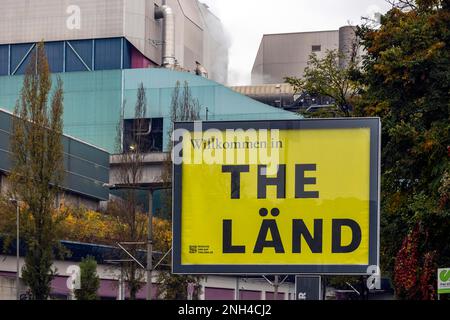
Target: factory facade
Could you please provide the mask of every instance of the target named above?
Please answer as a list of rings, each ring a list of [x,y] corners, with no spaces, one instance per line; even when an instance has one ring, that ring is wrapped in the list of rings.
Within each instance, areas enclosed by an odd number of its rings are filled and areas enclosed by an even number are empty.
[[[234,91],[245,95],[259,102],[284,110],[295,111],[326,107],[333,105],[332,99],[325,97],[311,97],[305,92],[295,92],[294,88],[285,82],[285,77],[291,77],[302,78],[311,54],[315,54],[320,59],[326,55],[327,51],[338,50],[342,55],[339,61],[339,67],[345,67],[353,55],[359,56],[363,53],[356,43],[355,26],[343,26],[339,30],[270,34],[263,35],[254,63],[251,73],[251,85],[231,87]]]
[[[207,7],[196,0],[56,0],[31,1],[25,0],[3,0],[0,22],[0,106],[3,110],[0,114],[0,175],[3,190],[7,189],[7,176],[11,165],[9,142],[11,117],[22,87],[25,71],[39,42],[43,42],[54,82],[58,76],[63,81],[64,97],[64,143],[66,178],[64,185],[66,197],[71,197],[73,205],[95,208],[110,197],[108,186],[114,183],[114,168],[120,165],[117,160],[126,142],[127,129],[135,119],[134,109],[138,88],[142,85],[146,91],[147,101],[146,121],[152,129],[147,133],[146,166],[142,185],[146,187],[161,176],[161,160],[169,149],[169,137],[172,129],[171,104],[176,90],[187,88],[199,107],[200,121],[298,119],[297,115],[253,100],[226,87],[228,64],[228,46],[227,37],[218,19],[210,13]],[[225,278],[209,276],[201,279],[204,293],[200,298],[230,298],[236,287],[236,277]],[[125,298],[126,294],[118,290],[120,269],[116,266],[99,267],[103,285],[110,287],[100,292],[103,298]],[[0,276],[0,299],[8,298],[7,288],[15,274],[13,252],[1,257]],[[59,271],[51,288],[54,295],[68,296],[65,284],[67,277],[65,266],[76,263],[80,260],[55,261]],[[242,297],[270,298],[270,289],[265,283],[248,281],[249,285],[241,284],[243,290]],[[65,243],[72,252],[85,253],[104,248],[94,244],[79,244],[81,248]],[[291,297],[292,285],[287,283],[279,292],[284,292],[284,299]],[[123,136],[118,140],[118,126],[122,127]],[[158,194],[154,194],[154,202],[158,202]]]
[[[356,39],[355,30],[354,26],[345,26],[338,29],[340,30],[272,34],[264,34],[258,50],[251,73],[252,85],[273,84],[284,83],[284,77],[293,77],[302,78],[308,61],[311,54],[316,54],[319,59],[324,57],[328,50],[338,50],[343,53],[344,57],[339,62],[341,66],[346,66],[354,48],[353,45]]]
[[[62,185],[62,192],[58,198],[58,202],[63,202],[69,205],[82,206],[95,210],[99,208],[100,202],[108,200],[109,196],[108,190],[102,185],[109,182],[109,153],[102,149],[86,143],[72,137],[64,135],[62,138],[63,149],[64,177]],[[10,143],[14,115],[7,111],[0,109],[0,194],[7,195],[11,192],[8,177],[12,167],[12,157]]]
[[[229,41],[218,18],[209,11],[207,6],[195,0],[62,0],[29,1],[21,0],[3,0],[0,24],[0,75],[13,75],[23,73],[36,41],[45,41],[52,72],[87,71],[155,67],[167,63],[169,68],[177,68],[189,71],[195,70],[197,61],[207,69],[211,79],[223,84],[227,81]]]

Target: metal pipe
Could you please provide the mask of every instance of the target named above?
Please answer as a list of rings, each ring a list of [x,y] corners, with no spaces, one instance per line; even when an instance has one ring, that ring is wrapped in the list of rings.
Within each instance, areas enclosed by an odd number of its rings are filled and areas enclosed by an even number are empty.
[[[172,9],[168,5],[163,5],[155,10],[155,20],[164,19],[163,32],[163,43],[162,66],[165,68],[173,69],[175,65],[175,17]]]
[[[151,188],[149,191],[149,213],[148,230],[147,253],[147,264],[146,268],[147,284],[147,300],[152,300],[152,272],[153,268],[152,261],[153,249],[152,236],[153,238],[152,231],[152,221],[153,215],[152,217],[153,203],[153,191]]]
[[[119,243],[116,244],[120,247],[118,248],[120,248],[135,262],[143,269],[145,269],[145,268],[136,258]]]
[[[146,132],[139,132],[138,131],[137,136],[149,136],[151,134],[152,130],[152,121],[153,120],[149,119],[149,123],[148,128]]]
[[[19,291],[20,285],[20,238],[19,240],[20,229],[19,218],[20,210],[18,201],[16,201],[16,299],[20,301],[20,289]]]
[[[169,254],[172,250],[172,247],[171,247],[158,262],[157,262],[153,268],[153,270],[156,270],[157,268]]]
[[[273,283],[274,289],[274,300],[278,300],[279,283],[279,276],[277,275],[275,275],[274,284]]]
[[[123,264],[121,264],[120,269],[119,287],[119,293],[118,291],[119,297],[118,295],[118,300],[125,300],[125,294],[124,274],[124,270]]]
[[[16,300],[20,300],[20,289],[19,291],[20,284],[19,286],[20,278],[20,237],[20,222],[19,218],[20,214],[19,202],[18,200],[14,198],[10,198],[9,201],[12,204],[16,206]]]

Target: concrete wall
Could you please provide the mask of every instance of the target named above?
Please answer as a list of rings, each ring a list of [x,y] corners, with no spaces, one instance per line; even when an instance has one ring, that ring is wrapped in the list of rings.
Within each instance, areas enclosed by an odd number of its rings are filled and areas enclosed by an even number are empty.
[[[15,273],[11,273],[3,272],[0,271],[0,300],[15,300],[16,298],[16,294],[17,290],[16,287],[16,282]],[[23,281],[19,281],[19,292],[21,293],[25,293],[27,289]]]
[[[97,200],[92,199],[75,194],[66,192],[67,193],[62,193],[58,198],[59,205],[63,203],[67,206],[79,208],[85,208],[85,209],[97,211],[100,207],[100,202]]]
[[[61,192],[57,197],[55,201],[55,207],[59,207],[60,204],[64,203],[65,205],[74,207],[78,208],[82,207],[91,210],[98,210],[100,206],[100,200],[84,196],[70,192]],[[7,175],[3,172],[0,171],[0,195],[8,196],[11,189],[9,181]]]
[[[236,277],[232,276],[222,276],[211,275],[201,277],[200,281],[201,289],[200,299],[233,299],[236,295],[236,285],[238,284],[240,292],[240,299],[246,299],[255,298],[264,300],[272,298],[273,287],[267,281],[262,278],[240,278],[238,283]],[[15,283],[16,257],[0,255],[0,288],[0,300],[7,300],[14,299],[16,294]],[[104,265],[100,264],[97,269],[97,273],[101,280],[101,287],[99,292],[102,296],[110,298],[118,297],[119,293],[119,287],[120,269],[112,265]],[[75,262],[57,260],[53,265],[57,270],[56,278],[52,283],[52,293],[55,294],[65,295],[69,294],[66,284],[68,276],[67,270],[69,266],[79,264]],[[286,282],[279,286],[279,300],[293,298],[295,294],[295,288],[293,283]],[[152,278],[152,282],[156,290],[159,273],[155,271]],[[145,299],[145,287],[138,294],[138,299]],[[26,287],[21,283],[21,293],[26,293]],[[20,257],[20,271],[24,264],[24,259]]]
[[[291,33],[283,34],[274,34],[264,35],[256,57],[252,72],[252,85],[260,84],[283,83],[283,78],[289,76],[302,77],[305,68],[312,52],[312,46],[321,45],[321,51],[316,53],[319,58],[323,57],[327,50],[334,50],[339,48],[339,31],[322,31],[318,32]]]
[[[151,153],[144,155],[143,161],[143,167],[141,173],[141,178],[139,179],[141,184],[150,184],[167,182],[168,181],[163,181],[162,176],[164,169],[167,164],[164,164],[170,156],[168,153]],[[123,158],[119,155],[112,155],[110,158],[110,184],[117,185],[126,184],[123,176],[124,172],[119,168],[123,165]],[[126,172],[130,170],[126,170]]]
[[[356,34],[356,28],[353,26],[344,26],[339,29],[339,50],[343,55],[339,62],[339,66],[342,68],[346,68],[349,64],[353,55],[356,55],[356,58],[361,57],[364,53],[363,47],[359,47],[354,45],[359,41]]]
[[[10,184],[5,173],[0,171],[0,194],[2,195],[6,195],[10,190]]]
[[[206,276],[202,278],[201,283],[203,290],[202,299],[209,300],[213,300],[218,298],[229,299],[232,291],[236,299],[236,288],[238,287],[240,292],[239,299],[244,300],[271,300],[273,297],[272,293],[274,289],[272,285],[267,282],[264,278],[250,278],[240,277],[239,279],[233,276],[220,276],[216,275],[212,276]],[[286,282],[280,285],[278,300],[284,300],[293,299],[295,296],[295,285],[292,283]]]
[[[0,300],[14,300],[16,296],[16,289],[15,284],[16,282],[14,276],[5,276],[0,275]]]

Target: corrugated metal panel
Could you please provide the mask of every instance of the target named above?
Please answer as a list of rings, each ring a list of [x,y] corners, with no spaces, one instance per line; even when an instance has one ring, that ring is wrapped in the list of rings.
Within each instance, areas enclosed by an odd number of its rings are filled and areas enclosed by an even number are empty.
[[[206,287],[205,290],[205,300],[234,300],[234,296],[235,294],[233,289],[220,288],[216,288]]]
[[[66,72],[84,71],[88,70],[84,64],[82,62],[76,55],[72,49],[68,46],[66,49]],[[90,67],[90,64],[86,66]]]
[[[95,41],[95,70],[108,70],[121,69],[121,38],[113,38],[111,39],[100,39]]]
[[[142,82],[146,88],[148,104],[148,118],[163,118],[164,133],[163,138],[163,147],[167,150],[170,125],[171,103],[173,91],[177,81],[188,81],[193,97],[198,99],[202,107],[200,111],[201,119],[206,120],[206,107],[208,107],[208,120],[253,120],[286,119],[300,119],[298,115],[263,104],[233,91],[213,81],[184,72],[177,72],[164,69],[149,68],[151,69],[132,69],[124,70],[66,73],[58,74],[64,82],[64,133],[105,149],[111,153],[116,151],[117,126],[120,120],[122,100],[122,89],[126,103],[125,118],[133,118],[138,86]],[[0,106],[13,110],[22,85],[23,77],[0,77]],[[125,83],[122,87],[122,71]],[[52,83],[56,83],[54,74]]]
[[[177,81],[181,81],[182,86],[184,81],[188,81],[193,98],[197,98],[201,106],[200,115],[203,121],[206,119],[206,106],[208,109],[208,120],[255,120],[278,119],[300,119],[301,117],[293,113],[269,106],[235,92],[213,81],[184,72],[176,72],[163,69],[131,69],[129,70],[124,70],[125,76],[124,98],[127,102],[125,110],[125,118],[134,118],[134,108],[138,86],[142,81],[146,89],[148,102],[148,116],[152,118],[156,117],[160,117],[164,118],[164,128],[163,141],[164,151],[167,151],[168,141],[170,126],[170,108],[173,91]]]
[[[288,84],[268,84],[266,85],[244,86],[237,86],[231,87],[232,90],[239,93],[250,96],[261,96],[265,95],[272,96],[279,94],[294,94],[294,90],[292,86]]]
[[[68,41],[68,44],[66,48],[66,72],[77,71],[84,71],[88,70],[85,65],[86,64],[91,69],[93,64],[92,60],[93,42],[92,40],[75,40],[73,41]]]
[[[63,189],[90,197],[99,200],[107,200],[109,195],[109,190],[103,187],[103,184],[109,182],[109,153],[66,136],[62,136],[64,152],[64,170],[65,168],[64,180],[62,184]],[[0,170],[7,171],[11,170],[10,152],[9,154],[12,116],[8,113],[0,111]]]
[[[266,292],[266,300],[274,300],[275,298],[274,292]],[[278,292],[277,296],[277,300],[285,300],[285,293],[279,292]]]
[[[27,67],[30,61],[32,55],[32,51],[26,56],[27,54],[34,45],[35,44],[19,44],[15,45],[11,45],[11,73],[18,74],[24,74]]]
[[[59,74],[64,82],[64,129],[65,133],[102,148],[112,153],[116,150],[116,146],[117,126],[120,120],[121,100],[121,82],[122,74],[120,70],[114,70],[112,71],[82,72]]]
[[[131,43],[125,39],[123,39],[123,69],[127,69],[131,68],[131,60],[133,47]]]
[[[6,113],[0,111],[0,171],[8,171],[11,166],[9,154],[10,146],[10,141],[11,121],[10,116]]]
[[[63,63],[64,43],[62,42],[48,42],[50,43],[45,43],[45,49],[47,57],[49,63],[50,71],[54,73],[61,72],[63,71]]]
[[[261,293],[260,291],[244,290],[240,290],[239,293],[240,296],[240,300],[261,300]]]
[[[67,167],[70,171],[80,175],[84,175],[97,180],[103,181],[108,180],[108,172],[102,169],[109,168],[109,154],[107,157],[104,151],[100,150],[81,142],[71,139],[66,139],[64,143],[64,149],[67,154],[73,156],[70,159]]]
[[[9,61],[8,58],[9,46],[7,45],[0,45],[0,75],[8,75],[8,65]]]
[[[45,43],[45,48],[51,72],[54,73],[82,71],[88,71],[93,69],[93,56],[95,59],[95,70],[111,70],[131,67],[131,55],[132,45],[123,38],[112,38],[110,39],[95,39],[67,41],[49,42]],[[24,74],[33,52],[28,53],[34,44],[11,44],[11,68],[10,72],[19,75]],[[8,75],[8,60],[9,48],[7,44],[0,46],[0,75]],[[95,44],[95,49],[92,48]]]

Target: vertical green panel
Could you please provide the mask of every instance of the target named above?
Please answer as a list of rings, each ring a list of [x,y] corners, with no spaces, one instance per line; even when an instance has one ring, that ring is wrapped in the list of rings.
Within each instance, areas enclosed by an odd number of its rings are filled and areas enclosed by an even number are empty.
[[[184,72],[177,72],[164,69],[132,69],[130,70],[118,70],[87,72],[72,72],[59,74],[64,82],[64,132],[67,134],[106,150],[113,154],[116,150],[117,126],[120,120],[122,97],[125,102],[125,118],[133,118],[137,91],[141,81],[146,89],[148,102],[147,117],[159,117],[164,119],[164,130],[163,139],[164,151],[169,144],[170,119],[172,94],[178,80],[181,85],[180,95],[185,81],[189,84],[193,98],[197,98],[201,106],[200,115],[202,120],[206,120],[206,108],[208,108],[208,120],[255,120],[278,119],[299,119],[298,115],[263,104],[233,91],[213,81]],[[23,81],[23,76],[5,76],[0,78],[0,107],[9,110],[13,110]]]
[[[149,105],[147,115],[150,117],[164,117],[164,127],[163,144],[166,151],[169,144],[168,137],[169,139],[171,104],[172,94],[178,80],[180,83],[180,95],[183,91],[184,81],[188,82],[193,98],[198,99],[201,106],[200,114],[201,120],[206,120],[206,108],[208,108],[208,120],[255,120],[278,119],[299,119],[298,115],[266,105],[235,92],[213,81],[185,72],[177,72],[164,69],[133,69],[129,70],[124,70],[125,81],[124,86],[124,93],[127,103],[125,110],[125,118],[134,118],[134,107],[136,100],[137,89],[142,81],[146,90]]]
[[[79,72],[61,74],[64,84],[65,92],[64,131],[68,134],[106,150],[112,154],[115,150],[115,138],[117,135],[117,126],[120,120],[121,106],[121,70],[115,71]]]
[[[22,86],[23,80],[23,76],[2,76],[0,79],[0,108],[5,109],[12,112],[16,104],[17,99]]]
[[[64,133],[104,149],[112,154],[115,150],[115,140],[117,128],[120,119],[121,101],[121,70],[115,70],[113,71],[85,72],[62,73],[58,74],[63,81],[64,89]],[[23,80],[23,76],[14,76],[12,77],[0,77],[0,107],[12,111],[19,95]],[[53,84],[55,85],[57,75],[53,75]]]

